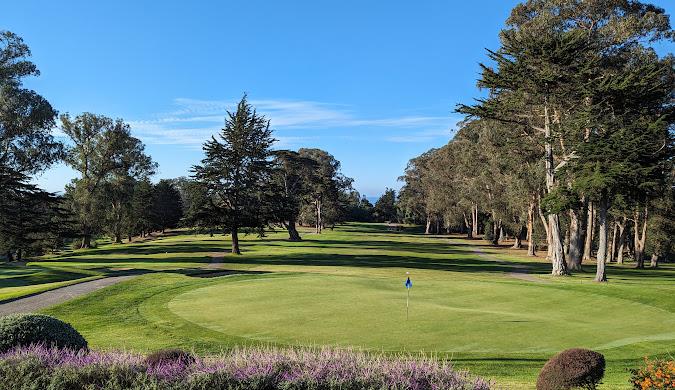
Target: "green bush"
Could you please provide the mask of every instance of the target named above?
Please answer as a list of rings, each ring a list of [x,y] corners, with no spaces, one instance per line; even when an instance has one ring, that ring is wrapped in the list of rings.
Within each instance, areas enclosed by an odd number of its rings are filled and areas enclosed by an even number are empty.
[[[87,349],[87,343],[83,336],[79,333],[69,324],[50,316],[35,314],[17,314],[0,317],[0,352],[5,352],[15,347],[36,344],[42,344],[49,346],[60,348],[67,348],[75,350]]]
[[[604,375],[605,365],[605,360],[602,354],[586,349],[575,348],[563,351],[553,357],[546,363],[541,371],[537,381],[537,390],[558,390],[578,388],[589,389],[595,389]]]

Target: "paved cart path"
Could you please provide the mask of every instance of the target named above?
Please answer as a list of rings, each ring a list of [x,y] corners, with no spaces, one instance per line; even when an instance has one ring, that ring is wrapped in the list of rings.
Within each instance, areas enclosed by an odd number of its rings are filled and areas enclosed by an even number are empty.
[[[135,277],[138,275],[126,275],[124,276],[116,276],[103,278],[71,285],[48,291],[35,295],[19,299],[6,303],[0,305],[0,315],[5,315],[9,314],[35,312],[48,307],[62,303],[81,296],[118,283]]]

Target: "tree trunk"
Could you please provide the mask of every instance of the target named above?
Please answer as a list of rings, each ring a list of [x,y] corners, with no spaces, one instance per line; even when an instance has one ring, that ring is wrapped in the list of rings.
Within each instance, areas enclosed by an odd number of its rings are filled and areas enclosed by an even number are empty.
[[[239,245],[238,232],[238,228],[234,227],[233,229],[232,227],[232,232],[231,236],[232,244],[231,253],[235,255],[240,255],[241,253]]]
[[[658,266],[658,262],[659,256],[656,254],[654,252],[651,256],[650,263],[650,267],[653,268],[657,268]]]
[[[568,231],[569,233],[569,240],[566,260],[569,270],[581,270],[582,256],[582,248],[584,241],[583,229],[582,222],[583,216],[580,215],[578,210],[570,209],[569,211],[570,223]]]
[[[297,241],[301,241],[301,238],[296,228],[296,223],[294,219],[290,219],[286,227],[289,235],[289,240],[297,242]]]
[[[535,249],[535,243],[533,227],[534,225],[534,215],[536,204],[533,196],[530,202],[528,210],[527,229],[528,251],[528,256],[536,256]]]
[[[91,235],[86,233],[85,234],[82,238],[82,242],[81,243],[80,248],[84,249],[86,248],[90,248],[91,246]]]
[[[547,249],[547,254],[546,259],[551,262],[552,256],[552,249],[553,247],[551,243],[552,239],[550,230],[548,222],[546,217],[545,217],[541,207],[541,197],[542,196],[538,195],[538,208],[537,208],[542,224],[544,227],[546,235]]]
[[[14,257],[11,251],[9,250],[7,250],[6,253],[7,260],[8,262],[12,262],[14,261]]]
[[[555,213],[548,213],[548,225],[551,238],[551,249],[552,275],[560,276],[569,274],[564,257],[564,250],[561,237],[559,215]],[[545,147],[545,160],[546,188],[549,193],[554,190],[555,182],[555,174],[553,154],[553,149],[551,143],[550,117],[547,102],[544,107]]]
[[[436,218],[435,223],[435,234],[439,235],[441,234],[440,227],[440,218]]]
[[[21,248],[20,248],[16,250],[16,260],[17,262],[21,262],[23,257],[23,252]]]
[[[608,255],[607,262],[610,263],[615,261],[616,244],[618,231],[616,223],[613,223],[612,233],[611,238],[608,245]]]
[[[500,228],[499,223],[496,218],[496,214],[495,211],[492,211],[492,235],[491,244],[496,246],[499,242]]]
[[[645,205],[644,214],[644,219],[640,235],[640,224],[641,214],[637,209],[634,213],[634,248],[636,264],[636,268],[644,268],[644,251],[646,239],[646,232],[648,216],[648,209]]]
[[[514,243],[512,247],[514,249],[521,249],[522,247],[522,238],[524,227],[523,229],[522,225],[520,231],[515,234],[514,237]]]
[[[467,217],[465,212],[463,212],[464,223],[465,223],[467,231],[466,231],[468,240],[473,238],[472,230],[474,228],[470,225]],[[473,214],[473,211],[472,212]]]
[[[431,219],[430,216],[427,216],[426,225],[425,234],[430,234]]]
[[[623,258],[626,240],[627,230],[626,231],[627,217],[624,215],[620,223],[618,221],[617,223],[619,230],[619,239],[616,260],[618,264],[624,264]]]
[[[477,237],[479,236],[478,229],[478,207],[477,203],[474,203],[472,207],[472,235],[473,237]]]
[[[317,234],[321,234],[323,224],[321,212],[321,203],[320,199],[315,201],[316,213],[316,232]]]
[[[595,214],[596,212],[593,204],[590,200],[588,203],[587,213],[586,232],[584,246],[584,250],[583,254],[582,261],[590,261],[592,256],[592,245],[594,236],[595,226]]]
[[[598,205],[599,227],[599,239],[596,265],[597,264],[595,280],[597,282],[607,282],[605,264],[607,253],[608,224],[607,217],[607,204],[606,195],[603,196]]]

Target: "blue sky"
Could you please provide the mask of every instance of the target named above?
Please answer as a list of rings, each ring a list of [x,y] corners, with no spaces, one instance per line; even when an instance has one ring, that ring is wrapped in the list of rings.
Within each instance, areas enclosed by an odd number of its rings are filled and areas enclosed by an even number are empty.
[[[250,1],[165,1],[161,2],[123,1],[16,1],[5,2],[0,18],[0,28],[18,33],[30,47],[42,75],[25,83],[47,98],[60,112],[75,115],[87,111],[125,119],[160,167],[155,179],[188,175],[190,167],[202,159],[201,143],[221,128],[225,113],[246,91],[251,102],[270,119],[281,148],[319,147],[333,153],[342,163],[344,173],[356,179],[355,186],[363,195],[376,196],[387,187],[400,188],[397,179],[409,159],[430,148],[444,145],[452,136],[455,125],[461,118],[452,112],[458,102],[469,102],[479,94],[475,86],[479,62],[486,58],[484,49],[498,47],[497,35],[516,0],[460,1]],[[36,180],[49,191],[60,191],[75,174],[67,168],[57,165]],[[673,12],[675,0],[653,2]]]

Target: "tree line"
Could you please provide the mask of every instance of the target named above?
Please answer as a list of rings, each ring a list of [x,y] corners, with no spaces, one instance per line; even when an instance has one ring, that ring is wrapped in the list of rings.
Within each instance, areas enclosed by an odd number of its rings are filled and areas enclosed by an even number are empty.
[[[373,205],[352,188],[352,180],[341,173],[339,160],[321,149],[275,150],[269,120],[254,111],[244,96],[234,112],[229,114],[220,134],[205,143],[203,163],[194,167],[191,177],[161,180],[155,184],[150,181],[158,166],[146,152],[143,142],[132,135],[130,126],[122,120],[86,112],[73,117],[67,113],[60,115],[41,94],[23,87],[24,78],[40,75],[36,65],[30,61],[30,50],[20,37],[8,31],[0,32],[0,256],[11,261],[61,248],[70,243],[77,248],[93,247],[96,237],[107,236],[115,243],[130,241],[135,237],[180,226],[232,235],[232,253],[239,253],[238,236],[239,232],[264,234],[265,229],[281,227],[287,230],[291,241],[301,240],[297,225],[313,226],[316,233],[346,220],[373,221]],[[67,184],[63,195],[48,192],[31,183],[34,177],[60,161],[77,172],[77,177]],[[66,139],[63,143],[54,137],[52,130],[58,127]]]
[[[595,255],[597,259],[596,281],[606,281],[605,262],[623,263],[629,253],[638,269],[645,267],[645,256],[651,254],[651,266],[675,254],[673,213],[675,205],[673,151],[675,72],[673,55],[659,56],[653,48],[655,42],[671,40],[675,36],[663,9],[636,1],[608,0],[586,1],[527,0],[513,9],[500,36],[500,48],[488,51],[489,64],[482,64],[478,85],[486,93],[472,105],[459,105],[456,111],[466,115],[453,140],[443,147],[431,150],[411,160],[402,178],[404,185],[399,196],[399,206],[406,218],[426,223],[427,232],[440,230],[441,226],[465,231],[469,238],[482,234],[496,245],[505,236],[514,237],[516,248],[528,241],[528,255],[535,255],[537,247],[545,246],[553,275],[567,275]]]
[[[231,235],[231,253],[240,255],[239,232],[265,234],[265,230],[271,227],[284,227],[291,241],[301,241],[297,225],[312,226],[315,234],[321,234],[324,229],[345,221],[373,221],[373,205],[352,188],[353,179],[345,176],[341,171],[341,164],[334,156],[324,150],[312,148],[302,148],[297,151],[272,149],[275,142],[269,120],[256,112],[244,96],[238,104],[235,111],[228,114],[223,129],[203,145],[205,156],[199,165],[193,166],[191,178],[180,180],[186,206],[185,223],[204,230],[216,231]]]

